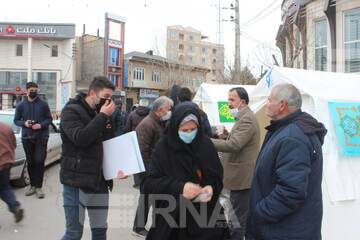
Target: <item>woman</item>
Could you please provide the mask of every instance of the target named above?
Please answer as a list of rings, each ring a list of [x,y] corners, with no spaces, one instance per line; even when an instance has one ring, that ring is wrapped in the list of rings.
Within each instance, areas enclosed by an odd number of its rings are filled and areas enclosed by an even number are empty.
[[[226,239],[228,235],[228,231],[222,208],[218,200],[222,187],[223,169],[215,149],[210,139],[203,134],[199,113],[197,107],[191,103],[181,103],[175,109],[166,132],[155,148],[148,172],[144,184],[144,191],[149,194],[153,194],[155,201],[153,224],[146,239],[166,240],[187,239],[208,240],[212,239],[217,240]],[[165,212],[168,207],[169,211]]]

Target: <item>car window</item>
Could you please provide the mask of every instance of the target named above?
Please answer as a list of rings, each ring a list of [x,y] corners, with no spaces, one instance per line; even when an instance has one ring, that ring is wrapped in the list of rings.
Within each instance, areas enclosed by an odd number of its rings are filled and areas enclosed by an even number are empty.
[[[4,114],[0,114],[0,122],[2,122],[12,127],[13,130],[15,134],[18,134],[20,131],[20,127],[17,126],[13,123],[14,117],[13,115]]]

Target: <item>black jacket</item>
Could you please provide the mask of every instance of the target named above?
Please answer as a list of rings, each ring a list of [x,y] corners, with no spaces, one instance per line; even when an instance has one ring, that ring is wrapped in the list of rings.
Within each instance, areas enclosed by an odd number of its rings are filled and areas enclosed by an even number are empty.
[[[49,139],[49,125],[51,124],[52,120],[51,112],[47,103],[38,97],[32,102],[28,101],[27,96],[24,100],[17,105],[14,118],[14,122],[16,126],[22,127],[22,139]],[[24,126],[26,120],[32,120],[40,124],[42,128],[39,130],[33,130]]]
[[[321,189],[323,159],[321,146],[327,131],[324,126],[307,113],[298,111],[285,118],[277,121],[272,121],[270,126],[267,127],[268,132],[266,136],[260,153],[257,162],[251,188],[250,213],[248,224],[248,234],[256,239],[297,240],[321,240],[322,206],[322,187]]]
[[[61,115],[61,137],[63,142],[62,149],[60,176],[61,183],[74,187],[77,187],[90,192],[106,192],[108,186],[112,184],[110,180],[107,184],[103,176],[102,169],[103,152],[102,141],[109,139],[114,135],[109,124],[109,118],[103,113],[98,114],[86,103],[84,94],[78,94],[75,99],[70,100],[64,108]]]
[[[124,133],[135,131],[136,128],[143,119],[149,114],[150,110],[148,107],[138,106],[135,110],[130,113],[127,119],[126,124],[124,129]]]
[[[160,239],[164,240],[181,239],[187,240],[196,239],[198,240],[211,239],[217,240],[226,239],[228,233],[225,220],[218,215],[223,210],[218,200],[222,187],[223,169],[214,146],[209,138],[202,133],[201,126],[194,141],[190,144],[186,144],[178,137],[178,128],[181,121],[189,114],[193,114],[200,118],[199,112],[195,106],[187,104],[181,103],[175,108],[172,117],[164,135],[157,145],[153,154],[149,169],[143,185],[143,191],[148,194],[164,194],[171,197],[175,200],[176,205],[170,208],[176,207],[169,214],[178,225],[182,216],[186,218],[186,226],[180,227],[170,226],[168,222],[159,214],[155,215],[155,223],[150,230],[147,239]],[[204,186],[211,185],[213,189],[214,193],[212,200],[207,203],[193,203],[179,195],[183,194],[183,189],[186,182],[192,182]],[[212,217],[217,220],[212,223],[219,224],[208,228],[198,225],[191,214],[187,211],[182,215],[184,209],[182,209],[184,202],[188,203],[198,211],[202,207],[206,208],[207,217],[207,221]],[[167,208],[169,203],[165,200],[158,200],[155,205],[155,209]]]

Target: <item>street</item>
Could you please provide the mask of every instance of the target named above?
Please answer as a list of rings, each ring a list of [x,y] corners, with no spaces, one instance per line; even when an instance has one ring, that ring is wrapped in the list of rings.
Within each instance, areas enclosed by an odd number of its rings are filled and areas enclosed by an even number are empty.
[[[59,164],[58,163],[46,169],[44,180],[44,191],[47,196],[43,199],[38,199],[34,196],[26,197],[24,194],[26,189],[15,189],[15,194],[25,210],[25,219],[19,224],[15,224],[13,216],[8,210],[4,202],[0,201],[0,238],[3,240],[21,240],[25,239],[29,240],[34,239],[38,240],[61,239],[64,232],[64,213],[62,205],[62,187],[59,180]],[[133,181],[131,176],[127,179],[122,181],[116,180],[114,183],[114,189],[110,196],[110,207],[108,219],[108,239],[142,239],[132,235],[132,226],[138,199],[138,190],[132,187]],[[91,233],[87,218],[85,221],[83,239],[91,239]]]

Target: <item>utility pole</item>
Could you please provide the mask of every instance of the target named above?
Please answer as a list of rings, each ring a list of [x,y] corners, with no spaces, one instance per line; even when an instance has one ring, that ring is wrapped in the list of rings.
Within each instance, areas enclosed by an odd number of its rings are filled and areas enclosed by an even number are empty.
[[[234,65],[235,73],[235,77],[236,83],[240,83],[241,62],[240,45],[240,19],[239,4],[239,0],[235,0],[235,43],[235,67]]]

